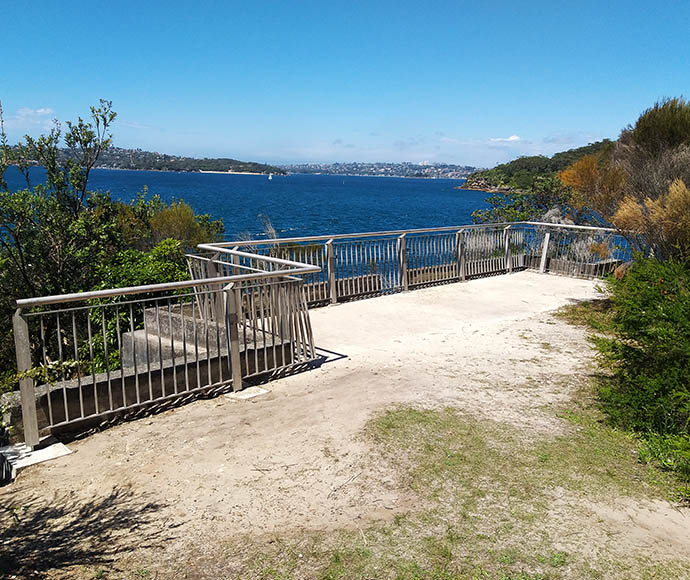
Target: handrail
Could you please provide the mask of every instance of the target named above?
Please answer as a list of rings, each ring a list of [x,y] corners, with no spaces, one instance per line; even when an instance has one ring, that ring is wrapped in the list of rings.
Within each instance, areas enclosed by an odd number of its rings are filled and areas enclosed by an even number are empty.
[[[338,239],[361,238],[427,233],[479,229],[489,227],[510,227],[523,225],[544,226],[565,229],[593,230],[607,232],[620,232],[616,229],[604,227],[561,224],[542,222],[535,222],[526,221],[522,222],[505,222],[461,225],[457,226],[447,226],[435,228],[424,228],[401,230],[394,230],[374,232],[366,232],[343,234],[334,234],[311,236],[254,240],[228,241],[198,245],[202,249],[217,251],[222,248],[233,246],[253,246],[267,244],[334,240]]]
[[[236,282],[280,278],[304,274],[308,274],[321,271],[320,267],[309,264],[234,250],[212,248],[205,248],[203,243],[201,249],[209,249],[240,257],[247,257],[270,263],[274,263],[289,267],[285,269],[272,271],[261,271],[253,273],[166,283],[136,286],[39,297],[15,300],[17,307],[21,309],[72,302],[146,293],[167,291],[190,288],[202,285],[218,285]]]

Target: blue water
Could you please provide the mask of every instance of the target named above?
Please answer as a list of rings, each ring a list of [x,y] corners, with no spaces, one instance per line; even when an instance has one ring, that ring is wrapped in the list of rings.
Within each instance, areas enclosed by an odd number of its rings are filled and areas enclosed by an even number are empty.
[[[269,218],[281,237],[375,231],[461,225],[471,223],[471,214],[475,209],[488,207],[484,201],[488,193],[453,189],[464,180],[440,179],[436,180],[375,177],[357,177],[322,175],[302,175],[276,176],[270,181],[267,176],[107,170],[93,170],[89,180],[89,189],[110,191],[114,198],[130,201],[147,186],[149,195],[158,194],[166,202],[181,198],[192,206],[197,213],[209,213],[214,219],[223,218],[227,240],[243,233],[259,236],[263,233],[262,215]],[[11,188],[25,187],[25,183],[17,169],[9,168],[6,178]],[[36,168],[35,174],[38,181],[42,172]]]

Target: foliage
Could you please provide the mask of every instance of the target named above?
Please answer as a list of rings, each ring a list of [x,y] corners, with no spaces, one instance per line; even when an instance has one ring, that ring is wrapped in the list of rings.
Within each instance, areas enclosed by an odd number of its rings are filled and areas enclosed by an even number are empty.
[[[97,289],[103,289],[158,284],[189,279],[183,247],[180,241],[173,239],[165,239],[149,252],[132,249],[121,250],[107,266],[100,269],[98,275],[101,281]],[[132,322],[129,309],[116,310],[108,304],[132,298],[126,296],[98,301],[94,301],[93,305],[102,307],[91,310],[90,315],[92,327],[104,330],[93,335],[91,349],[85,344],[80,355],[81,360],[93,360],[93,369],[89,368],[87,372],[100,372],[118,367],[120,363],[120,354],[118,348],[118,330],[129,329]],[[134,321],[142,320],[141,312],[143,308],[140,302],[132,307],[131,313],[134,317]],[[160,293],[137,294],[137,300],[144,300],[158,297]],[[135,323],[134,330],[143,329],[143,322]]]
[[[624,197],[620,203],[612,219],[613,223],[619,228],[643,234],[646,240],[652,243],[656,255],[661,257],[674,256],[685,258],[690,257],[690,191],[682,180],[677,179],[670,185],[667,193],[663,193],[656,198],[647,197],[641,201],[629,196]]]
[[[610,149],[612,145],[611,140],[605,140],[555,154],[550,158],[543,156],[525,156],[487,170],[476,172],[470,175],[467,180],[466,187],[480,189],[500,189],[526,191],[533,187],[539,178],[549,177],[564,169],[579,159],[587,155]]]
[[[611,328],[612,336],[595,338],[602,360],[612,371],[612,377],[605,382],[600,394],[603,405],[614,422],[624,427],[639,431],[666,434],[690,434],[690,264],[671,261],[660,263],[650,259],[639,259],[622,279],[612,279],[608,281],[614,312]]]
[[[96,289],[117,288],[138,285],[146,285],[185,280],[189,278],[182,243],[178,240],[169,238],[162,241],[149,252],[132,249],[126,249],[117,253],[108,264],[100,267],[95,272],[100,281]]]
[[[511,192],[503,194],[494,194],[485,200],[491,206],[485,210],[475,210],[472,214],[474,223],[494,223],[520,221],[559,221],[564,220],[582,222],[587,221],[588,217],[585,212],[573,207],[570,190],[566,187],[555,177],[537,177],[533,182],[528,192]]]
[[[116,116],[109,101],[101,100],[99,107],[91,107],[91,119],[87,122],[80,118],[74,123],[68,122],[64,138],[65,149],[60,147],[63,140],[61,126],[56,122],[48,134],[35,138],[28,136],[14,147],[9,146],[0,123],[0,331],[0,391],[17,387],[14,369],[14,349],[11,319],[16,299],[75,292],[87,290],[175,281],[189,277],[185,269],[184,250],[202,242],[218,240],[223,230],[223,224],[207,215],[195,215],[191,207],[180,200],[166,205],[158,196],[147,197],[146,189],[130,204],[113,200],[109,194],[89,191],[87,187],[89,173],[112,144],[109,128]],[[27,187],[19,191],[9,191],[3,177],[8,165],[16,165],[25,177]],[[34,186],[31,182],[29,168],[38,164],[46,168],[46,182]]]
[[[675,472],[681,483],[676,490],[676,497],[690,502],[690,438],[687,434],[676,435],[650,433],[645,435],[640,451],[640,460],[645,463],[653,462],[666,470]]]
[[[575,204],[591,208],[616,227],[627,232],[631,241],[637,236],[643,236],[656,258],[662,260],[672,257],[683,259],[690,257],[690,195],[686,186],[690,183],[690,103],[682,99],[667,99],[657,103],[640,116],[634,126],[626,128],[610,151],[586,156],[558,174],[562,182],[573,188]]]
[[[192,248],[200,243],[219,240],[223,231],[223,222],[218,220],[212,220],[208,214],[200,215],[195,215],[193,209],[187,204],[182,201],[173,201],[170,206],[163,207],[151,216],[150,221],[152,237],[155,243],[167,238],[173,238],[181,241],[185,247]]]
[[[663,155],[668,149],[676,148],[683,145],[690,145],[690,103],[681,97],[662,100],[643,112],[634,127],[628,129],[632,141],[653,156]]]

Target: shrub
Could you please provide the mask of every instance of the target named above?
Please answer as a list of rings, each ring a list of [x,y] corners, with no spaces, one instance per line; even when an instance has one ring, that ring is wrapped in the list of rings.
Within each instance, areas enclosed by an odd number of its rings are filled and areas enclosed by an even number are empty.
[[[603,361],[612,371],[612,376],[601,386],[600,395],[603,406],[614,422],[621,426],[645,433],[688,435],[690,420],[690,264],[671,260],[663,263],[650,259],[638,259],[622,279],[610,279],[608,284],[614,309],[611,337],[595,339]]]

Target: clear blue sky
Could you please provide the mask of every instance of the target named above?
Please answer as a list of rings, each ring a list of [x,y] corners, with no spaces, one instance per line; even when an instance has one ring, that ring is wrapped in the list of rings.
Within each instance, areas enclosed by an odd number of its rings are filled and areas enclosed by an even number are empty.
[[[605,137],[613,137],[659,97],[690,94],[690,1],[481,1],[291,2],[71,1],[2,2],[0,89],[8,134],[13,141],[26,132],[38,133],[53,116],[63,121],[84,114],[101,96],[112,100],[119,115],[114,134],[117,145],[195,156],[224,156],[268,162],[334,161],[438,161],[487,166],[525,154],[551,153]]]

